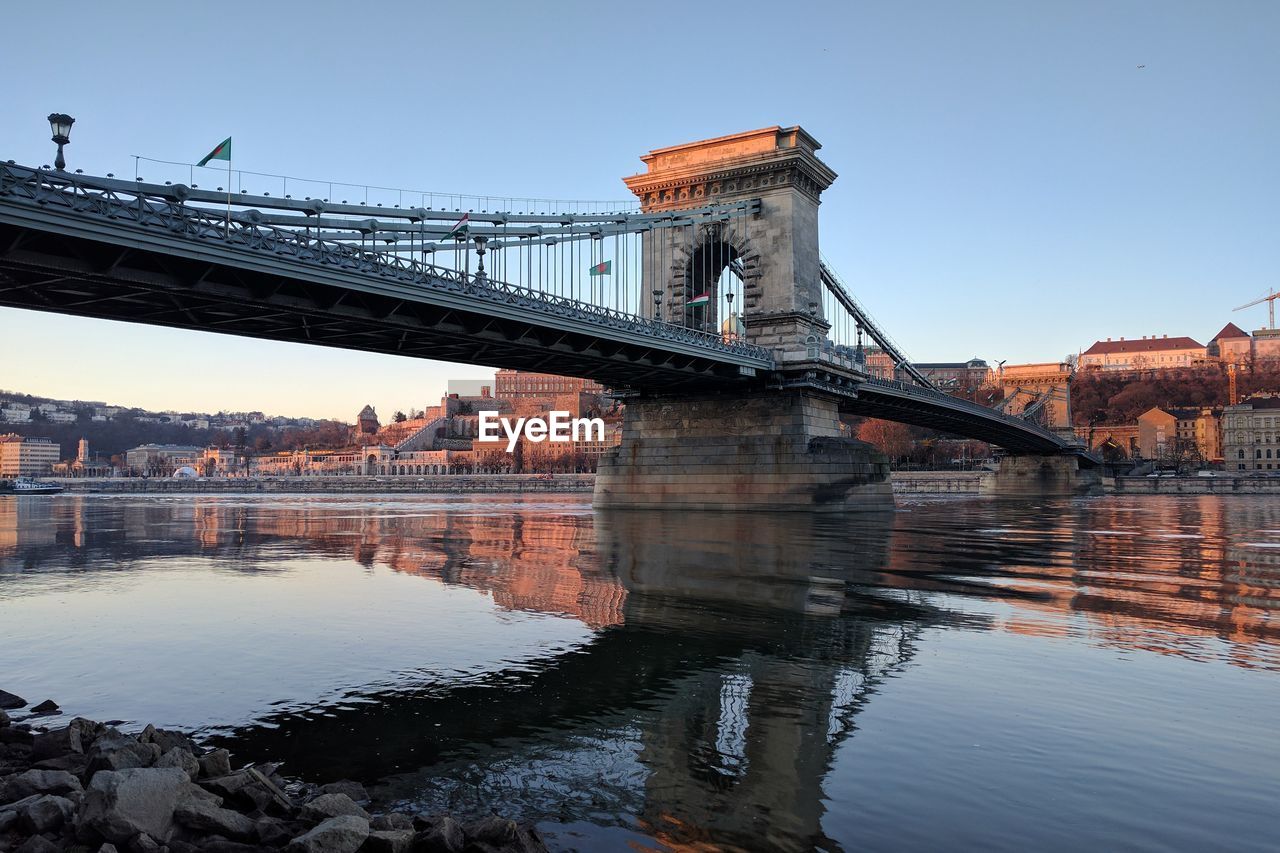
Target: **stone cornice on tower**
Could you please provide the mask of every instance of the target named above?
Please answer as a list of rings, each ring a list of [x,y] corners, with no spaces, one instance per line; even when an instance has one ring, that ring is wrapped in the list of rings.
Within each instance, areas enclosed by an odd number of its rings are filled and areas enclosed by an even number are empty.
[[[816,201],[838,176],[814,153],[822,146],[798,125],[786,128],[775,126],[757,130],[654,150],[641,158],[648,168],[648,172],[624,178],[625,185],[641,200],[642,210],[651,211],[679,209],[781,188],[796,189]]]

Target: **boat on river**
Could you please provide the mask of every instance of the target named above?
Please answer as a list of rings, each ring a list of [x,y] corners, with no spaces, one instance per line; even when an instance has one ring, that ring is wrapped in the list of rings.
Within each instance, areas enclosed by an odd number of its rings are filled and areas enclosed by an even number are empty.
[[[41,482],[29,477],[19,477],[12,480],[0,480],[0,494],[27,495],[40,495],[57,494],[63,491],[63,486],[57,484]]]

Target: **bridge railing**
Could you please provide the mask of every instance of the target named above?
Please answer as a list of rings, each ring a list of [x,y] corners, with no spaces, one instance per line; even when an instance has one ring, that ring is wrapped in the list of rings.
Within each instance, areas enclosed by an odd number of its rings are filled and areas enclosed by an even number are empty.
[[[1018,417],[1006,414],[984,405],[915,384],[876,377],[868,377],[863,383],[893,389],[915,397],[928,397],[946,402],[949,406],[991,419],[997,419],[1025,431],[1035,433],[1065,448],[1074,446],[1074,442],[1068,441],[1050,430]]]
[[[93,178],[0,162],[0,195],[27,200],[41,207],[58,206],[74,212],[167,232],[187,239],[218,242],[233,247],[370,276],[391,278],[438,291],[463,294],[484,301],[531,310],[547,316],[576,320],[665,342],[688,344],[712,352],[748,358],[767,366],[773,362],[771,352],[760,346],[553,293],[496,280],[486,275],[429,264],[419,259],[312,236],[302,231],[261,223],[255,211],[229,216],[226,212],[187,204],[183,186],[173,186],[163,194],[95,187]]]

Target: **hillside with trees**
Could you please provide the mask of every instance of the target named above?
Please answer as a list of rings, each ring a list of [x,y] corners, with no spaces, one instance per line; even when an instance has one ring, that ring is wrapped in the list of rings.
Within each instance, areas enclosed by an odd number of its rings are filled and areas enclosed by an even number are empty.
[[[1228,403],[1228,378],[1225,364],[1203,367],[1131,373],[1086,370],[1077,372],[1072,382],[1071,399],[1073,423],[1078,426],[1134,423],[1140,414],[1154,407],[1175,408],[1223,407]],[[1238,392],[1242,398],[1251,394],[1280,392],[1280,363],[1256,363],[1241,367],[1237,376]]]
[[[77,420],[67,423],[53,420],[36,408],[32,408],[27,422],[0,423],[0,433],[14,433],[22,436],[47,438],[60,445],[63,459],[74,459],[80,438],[88,439],[91,455],[107,458],[119,456],[129,449],[144,444],[170,444],[206,447],[241,448],[258,453],[312,447],[335,447],[348,444],[352,427],[348,424],[329,420],[310,422],[306,426],[268,423],[250,423],[234,428],[199,428],[172,422],[155,422],[157,414],[140,408],[126,408],[105,419],[93,419],[94,411],[101,403],[77,401],[55,401],[42,397],[5,391],[1,392],[4,400],[34,407],[56,402],[62,410],[75,414]],[[176,417],[183,420],[207,419],[212,416],[187,412]]]

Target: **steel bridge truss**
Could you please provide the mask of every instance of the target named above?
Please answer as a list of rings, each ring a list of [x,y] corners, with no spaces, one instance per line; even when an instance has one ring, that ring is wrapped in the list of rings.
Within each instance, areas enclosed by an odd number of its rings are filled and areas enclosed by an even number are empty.
[[[453,269],[394,252],[321,237],[304,210],[290,226],[267,223],[256,211],[226,211],[207,206],[211,194],[177,185],[160,187],[0,164],[0,305],[389,353],[571,373],[622,386],[748,380],[773,366],[771,354],[761,347],[555,292],[511,284],[477,270]],[[633,232],[743,215],[751,205],[702,208],[663,218],[638,216],[632,221],[575,215],[569,224],[536,226],[555,231],[555,239],[572,239],[589,228]],[[490,223],[506,214],[479,214],[475,219]],[[292,210],[303,205],[294,201],[269,200]]]

